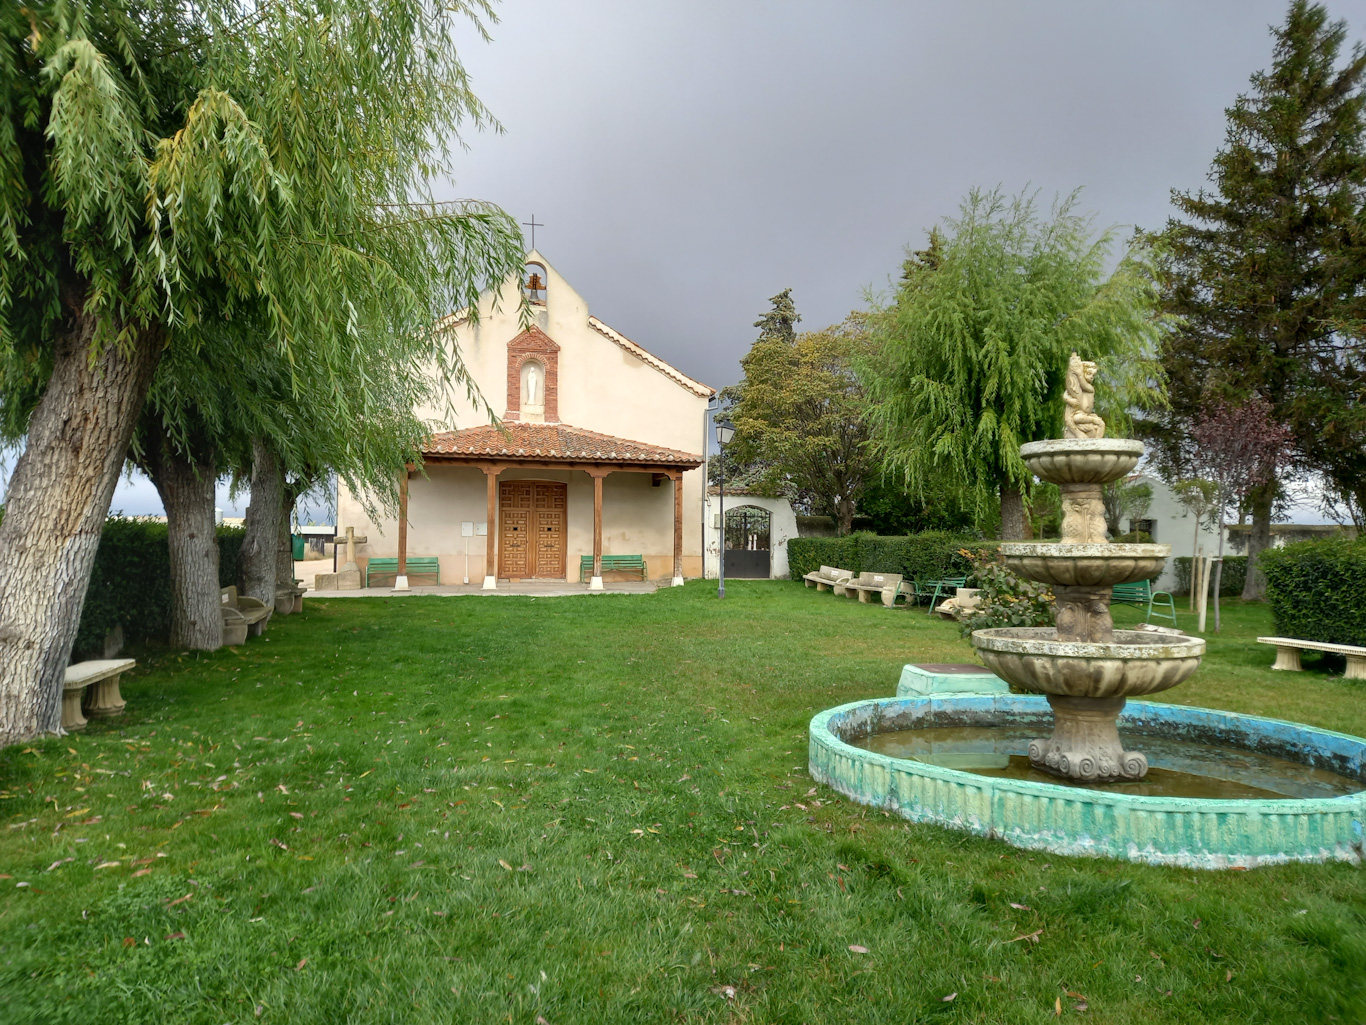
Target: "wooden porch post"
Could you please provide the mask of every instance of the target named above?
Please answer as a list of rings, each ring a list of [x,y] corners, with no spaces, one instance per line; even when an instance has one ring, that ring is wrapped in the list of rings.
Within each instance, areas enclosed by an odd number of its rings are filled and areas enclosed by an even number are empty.
[[[594,482],[593,571],[589,586],[590,590],[602,590],[603,586],[601,566],[602,546],[602,495],[603,471],[590,471]]]
[[[683,546],[683,515],[682,474],[677,472],[672,475],[674,498],[673,549],[673,573],[672,586],[683,586],[682,552]]]
[[[487,486],[486,564],[483,590],[496,590],[496,580],[497,488],[498,468],[487,466],[482,468],[486,476]]]
[[[408,591],[409,587],[406,571],[409,485],[408,470],[406,466],[399,484],[398,547],[397,573],[394,587],[394,591]]]

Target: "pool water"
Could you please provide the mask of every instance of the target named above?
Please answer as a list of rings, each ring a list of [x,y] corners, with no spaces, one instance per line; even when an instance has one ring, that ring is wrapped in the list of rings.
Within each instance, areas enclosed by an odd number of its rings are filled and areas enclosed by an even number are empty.
[[[1069,780],[1035,769],[1027,758],[1028,741],[1049,735],[1049,723],[1030,725],[972,726],[937,726],[881,733],[848,742],[853,746],[885,755],[982,775],[1135,795],[1216,799],[1334,798],[1366,790],[1366,782],[1306,764],[1242,748],[1217,745],[1159,735],[1121,734],[1126,746],[1144,752],[1151,768],[1143,781],[1092,784]]]

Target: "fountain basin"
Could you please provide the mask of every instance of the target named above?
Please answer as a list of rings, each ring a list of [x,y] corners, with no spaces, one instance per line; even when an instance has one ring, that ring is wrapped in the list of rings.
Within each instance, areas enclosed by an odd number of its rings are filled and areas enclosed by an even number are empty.
[[[1030,442],[1021,446],[1020,455],[1030,471],[1043,480],[1057,484],[1104,484],[1123,478],[1136,466],[1144,451],[1143,441],[1112,438],[1064,438]]]
[[[1297,862],[1360,861],[1366,817],[1366,791],[1331,798],[1219,799],[1144,796],[1101,786],[1094,789],[992,776],[875,753],[849,742],[889,731],[948,725],[1022,725],[1044,730],[1052,717],[1045,699],[1030,695],[957,695],[949,697],[869,699],[819,712],[810,723],[809,764],[812,777],[862,804],[881,808],[915,822],[932,823],[1002,840],[1019,847],[1070,855],[1104,856],[1139,862],[1213,869]],[[1118,724],[1128,732],[1177,738],[1267,752],[1358,780],[1366,779],[1366,740],[1299,724],[1220,711],[1138,702],[1123,711]]]
[[[1170,545],[1097,543],[1083,544],[1053,543],[1002,543],[999,549],[1009,569],[1018,575],[1055,586],[1106,587],[1155,578],[1162,572],[1170,552]]]
[[[1159,692],[1181,683],[1194,673],[1206,648],[1204,639],[1116,629],[1113,643],[1059,641],[1056,628],[1007,627],[973,631],[972,641],[981,660],[998,676],[1027,691],[1073,697],[1118,698]]]

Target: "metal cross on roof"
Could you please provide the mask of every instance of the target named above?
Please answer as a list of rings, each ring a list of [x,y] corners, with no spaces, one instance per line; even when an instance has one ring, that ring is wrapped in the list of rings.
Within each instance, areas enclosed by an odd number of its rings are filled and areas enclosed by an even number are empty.
[[[530,227],[531,231],[531,249],[535,250],[535,228],[546,226],[542,223],[535,222],[534,212],[529,222],[522,222],[524,226]]]

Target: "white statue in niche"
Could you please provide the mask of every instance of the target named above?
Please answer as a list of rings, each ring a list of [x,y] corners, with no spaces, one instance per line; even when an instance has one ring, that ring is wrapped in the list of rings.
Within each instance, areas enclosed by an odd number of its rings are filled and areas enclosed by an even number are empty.
[[[542,400],[540,392],[541,384],[537,364],[532,362],[528,364],[526,379],[526,403],[531,406],[542,405]]]
[[[523,365],[521,373],[522,385],[522,416],[523,420],[540,421],[545,411],[545,370],[542,364],[535,360],[528,360]]]

